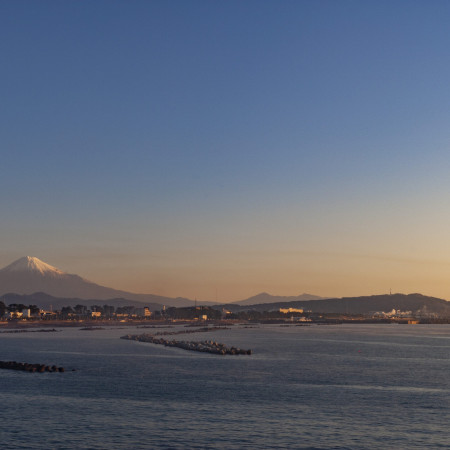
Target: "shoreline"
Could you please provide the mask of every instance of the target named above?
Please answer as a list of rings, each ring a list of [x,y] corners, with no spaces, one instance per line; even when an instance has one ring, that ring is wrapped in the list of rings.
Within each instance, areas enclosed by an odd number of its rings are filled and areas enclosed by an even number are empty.
[[[314,320],[306,322],[301,321],[283,320],[237,320],[201,321],[203,322],[183,320],[178,321],[134,320],[125,321],[111,320],[82,320],[78,321],[68,320],[20,320],[0,321],[0,330],[22,329],[47,328],[63,327],[64,328],[89,328],[108,327],[113,328],[137,326],[143,328],[167,328],[179,325],[190,327],[224,327],[240,325],[246,326],[261,325],[296,326],[327,325],[358,324],[399,324],[422,325],[437,325],[450,324],[450,319],[397,319],[393,320],[368,318],[354,319],[342,318],[344,319],[330,319]]]

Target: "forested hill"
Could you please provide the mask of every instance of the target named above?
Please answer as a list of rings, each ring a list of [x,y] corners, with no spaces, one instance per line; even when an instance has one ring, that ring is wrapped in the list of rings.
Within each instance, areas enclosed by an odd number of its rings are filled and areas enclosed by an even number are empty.
[[[248,305],[237,305],[233,304],[221,305],[225,308],[233,312],[248,310],[267,311],[282,308],[300,308],[306,311],[321,313],[366,314],[373,312],[383,311],[388,312],[393,310],[410,311],[414,312],[421,310],[431,313],[436,313],[440,315],[450,315],[450,303],[445,300],[420,294],[388,294],[386,295],[381,295],[341,298],[307,301],[302,301],[282,302]]]

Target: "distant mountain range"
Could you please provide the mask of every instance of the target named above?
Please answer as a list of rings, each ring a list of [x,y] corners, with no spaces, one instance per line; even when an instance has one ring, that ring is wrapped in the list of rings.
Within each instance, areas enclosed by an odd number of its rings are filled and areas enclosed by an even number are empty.
[[[137,305],[148,306],[154,309],[161,309],[163,305],[180,307],[193,306],[197,303],[206,306],[218,305],[218,302],[204,301],[199,302],[183,297],[172,298],[151,294],[141,294],[122,291],[99,285],[74,274],[67,273],[35,257],[27,256],[19,259],[0,270],[0,296],[5,304],[11,303],[34,304],[43,308],[49,308],[50,304],[55,309],[64,306],[73,306],[77,304],[85,304],[89,305],[105,303],[115,306]],[[275,296],[266,293],[262,293],[241,301],[235,302],[241,305],[247,305],[288,301],[313,300],[323,299],[323,297],[307,294],[289,297]],[[18,296],[25,296],[21,300]]]
[[[77,275],[66,273],[34,257],[26,256],[0,270],[0,300],[6,304],[19,303],[27,305],[33,304],[46,309],[59,309],[64,306],[73,306],[80,304],[87,306],[107,304],[113,306],[147,306],[152,310],[162,309],[163,305],[181,307],[195,305],[195,301],[185,298],[172,298],[149,294],[137,294],[105,287],[84,279]],[[212,302],[198,302],[199,305],[209,305],[219,309],[224,307],[231,311],[255,310],[260,311],[267,311],[280,308],[301,308],[308,311],[323,313],[365,314],[377,311],[389,312],[393,309],[414,312],[420,310],[450,316],[450,303],[445,300],[418,294],[399,294],[344,298],[325,298],[309,294],[303,294],[296,296],[277,296],[266,293],[262,293],[244,300],[223,305]]]
[[[26,256],[15,261],[11,264],[0,270],[0,296],[12,293],[16,294],[29,295],[37,293],[44,293],[54,297],[66,299],[74,298],[87,300],[95,299],[96,303],[100,301],[120,298],[147,305],[152,304],[171,306],[190,306],[196,302],[186,298],[172,298],[149,294],[137,294],[105,287],[84,279],[77,275],[66,273],[46,263],[35,257]]]
[[[114,298],[105,300],[95,299],[65,298],[58,298],[42,292],[37,292],[32,294],[18,294],[10,293],[0,296],[0,301],[7,305],[14,304],[35,305],[44,310],[60,310],[66,306],[71,306],[82,305],[88,307],[90,307],[94,305],[101,306],[107,305],[116,307],[131,306],[140,307],[147,306],[152,311],[162,310],[163,305],[158,303],[142,302],[130,300],[123,298]]]

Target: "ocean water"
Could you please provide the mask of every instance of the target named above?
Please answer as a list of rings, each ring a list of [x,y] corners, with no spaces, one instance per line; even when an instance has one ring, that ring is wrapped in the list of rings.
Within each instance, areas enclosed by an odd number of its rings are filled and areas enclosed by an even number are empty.
[[[180,340],[213,340],[254,350],[251,356],[219,356],[118,339],[121,335],[155,331],[133,327],[91,331],[69,328],[53,333],[0,334],[0,359],[62,366],[76,371],[38,374],[0,370],[0,443],[4,449],[282,449],[308,448],[315,449],[399,449],[450,448],[450,325],[365,325],[297,326],[261,325],[252,328],[236,325],[228,330],[174,336]]]

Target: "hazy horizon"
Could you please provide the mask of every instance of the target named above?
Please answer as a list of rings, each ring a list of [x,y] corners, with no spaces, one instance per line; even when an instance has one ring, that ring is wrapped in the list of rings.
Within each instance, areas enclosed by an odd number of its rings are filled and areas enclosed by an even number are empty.
[[[113,289],[221,302],[245,299],[262,292],[293,297],[304,292],[325,297],[372,295],[393,292],[414,292],[450,300],[447,278],[450,267],[450,214],[445,206],[450,186],[448,57],[450,4],[446,2],[263,1],[99,1],[92,2],[7,0],[0,3],[0,33],[5,67],[1,89],[2,176],[0,180],[2,207],[0,268],[28,254],[61,269]]]

